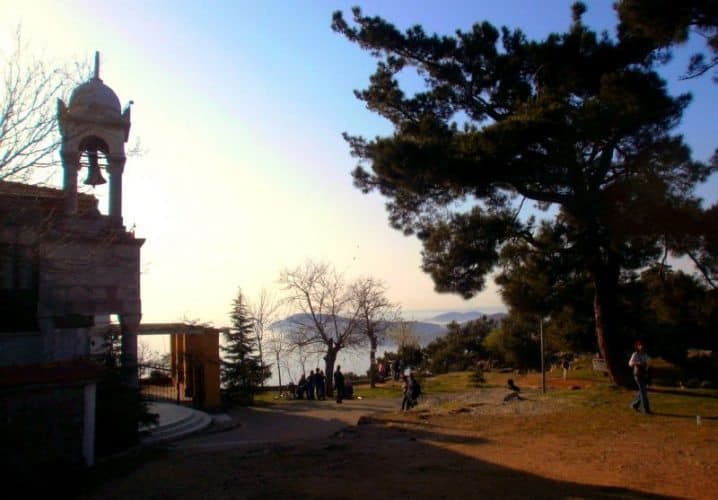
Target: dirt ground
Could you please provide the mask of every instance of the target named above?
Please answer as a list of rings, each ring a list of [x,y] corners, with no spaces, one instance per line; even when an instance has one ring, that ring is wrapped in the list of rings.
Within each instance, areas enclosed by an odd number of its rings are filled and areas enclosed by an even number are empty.
[[[557,381],[554,386],[565,386],[565,397],[543,397],[535,390],[523,391],[524,400],[504,403],[505,389],[486,389],[428,397],[411,412],[385,411],[360,419],[359,425],[345,427],[328,437],[269,444],[256,444],[208,450],[178,446],[149,453],[95,472],[88,486],[81,488],[80,498],[520,498],[718,498],[718,415],[706,415],[698,426],[693,415],[678,411],[661,412],[661,395],[654,396],[655,415],[645,416],[627,409],[632,395],[625,391],[589,401],[571,399],[572,381]],[[320,417],[304,414],[291,420],[301,426],[322,425]],[[291,419],[291,405],[280,410]]]

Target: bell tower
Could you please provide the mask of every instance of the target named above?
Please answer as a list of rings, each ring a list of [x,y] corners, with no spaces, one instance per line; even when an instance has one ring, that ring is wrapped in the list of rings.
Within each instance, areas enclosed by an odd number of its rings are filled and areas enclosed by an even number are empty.
[[[63,168],[64,214],[69,215],[77,214],[77,187],[79,171],[86,166],[88,173],[84,183],[93,186],[107,182],[102,175],[102,167],[106,170],[109,176],[109,216],[121,225],[122,221],[122,176],[126,159],[124,146],[128,139],[130,125],[130,108],[129,104],[122,112],[119,99],[113,90],[104,84],[100,78],[100,65],[99,52],[95,52],[94,76],[74,90],[67,105],[58,98],[58,120],[61,136],[61,155]],[[105,161],[100,163],[100,153]]]

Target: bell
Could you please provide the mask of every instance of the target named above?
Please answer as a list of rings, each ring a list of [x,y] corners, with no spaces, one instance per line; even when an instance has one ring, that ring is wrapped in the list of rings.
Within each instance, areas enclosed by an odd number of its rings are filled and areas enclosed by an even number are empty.
[[[88,150],[87,154],[89,162],[88,169],[88,175],[84,182],[85,185],[90,185],[94,187],[99,184],[103,184],[107,182],[102,176],[99,164],[98,159],[97,151]]]

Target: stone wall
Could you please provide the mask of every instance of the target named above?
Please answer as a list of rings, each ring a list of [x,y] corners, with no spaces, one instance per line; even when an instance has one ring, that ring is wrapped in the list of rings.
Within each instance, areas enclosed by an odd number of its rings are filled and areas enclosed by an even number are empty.
[[[61,316],[69,314],[87,315],[104,314],[140,314],[140,285],[139,280],[140,246],[133,241],[125,243],[87,241],[89,242],[61,242],[45,243],[41,248],[39,276],[39,308],[38,313],[41,318]]]
[[[3,451],[0,455],[0,466],[5,470],[20,466],[27,467],[57,464],[84,465],[83,448],[84,395],[84,387],[80,385],[61,387],[26,387],[21,390],[0,392],[0,414],[3,418],[0,428],[0,447]]]

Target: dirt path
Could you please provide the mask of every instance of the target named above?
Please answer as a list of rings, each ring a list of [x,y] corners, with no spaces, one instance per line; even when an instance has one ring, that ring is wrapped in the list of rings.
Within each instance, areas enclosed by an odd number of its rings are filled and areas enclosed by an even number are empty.
[[[397,400],[350,401],[345,404],[296,402],[259,409],[245,409],[235,415],[246,425],[228,432],[192,438],[170,448],[96,476],[82,498],[364,498],[377,496],[400,498],[718,498],[718,415],[708,416],[700,427],[686,415],[668,412],[647,417],[633,413],[627,408],[632,394],[620,392],[581,406],[569,398],[546,398],[531,390],[522,393],[526,400],[504,403],[505,389],[484,390],[426,398],[416,410],[406,413],[396,411]],[[374,413],[353,427],[360,415]],[[656,409],[662,400],[656,395]]]
[[[325,439],[344,428],[355,425],[361,416],[394,410],[401,403],[394,400],[382,399],[347,400],[341,404],[331,401],[297,401],[265,407],[243,408],[233,411],[230,416],[240,425],[236,428],[215,434],[199,435],[176,443],[170,447],[177,450],[223,450],[262,444],[284,444]]]

